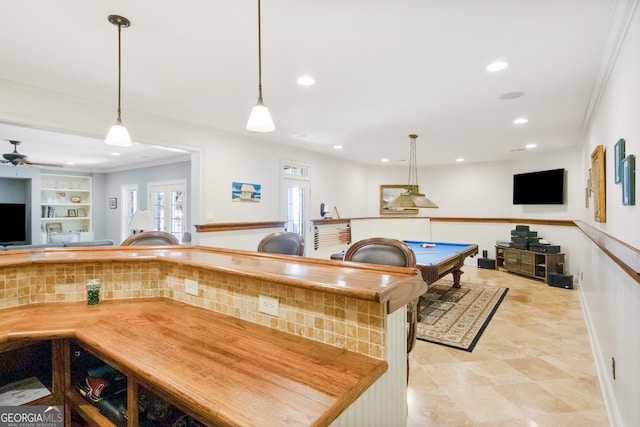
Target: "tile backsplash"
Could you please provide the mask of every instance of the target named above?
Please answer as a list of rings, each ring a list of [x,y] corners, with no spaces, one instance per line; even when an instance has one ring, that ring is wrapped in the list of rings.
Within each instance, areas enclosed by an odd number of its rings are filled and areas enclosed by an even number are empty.
[[[304,289],[269,281],[236,276],[232,274],[156,261],[113,262],[36,264],[24,266],[0,268],[0,309],[35,303],[86,301],[86,282],[95,278],[101,281],[100,300],[157,297],[166,297],[230,316],[381,359],[385,356],[385,332],[386,310],[384,304],[312,290]],[[258,298],[261,294],[278,300],[278,317],[259,312]],[[185,293],[185,279],[196,281],[198,285],[198,296]]]

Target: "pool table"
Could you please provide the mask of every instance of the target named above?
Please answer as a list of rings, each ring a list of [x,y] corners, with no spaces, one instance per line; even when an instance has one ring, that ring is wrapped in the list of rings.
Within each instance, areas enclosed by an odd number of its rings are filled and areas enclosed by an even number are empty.
[[[453,288],[460,288],[460,276],[464,273],[461,269],[467,257],[476,255],[478,252],[478,248],[477,244],[465,244],[438,242],[414,241],[408,240],[404,242],[415,252],[417,267],[421,272],[424,281],[429,285],[435,282],[449,273],[453,274]],[[419,322],[422,318],[422,307],[425,301],[424,295],[420,295],[417,305],[417,319]],[[331,255],[331,259],[336,259],[340,260],[344,259],[345,252]]]
[[[421,270],[423,278],[428,285],[435,282],[449,273],[453,274],[454,287],[460,287],[460,277],[463,273],[461,269],[467,257],[476,255],[478,252],[478,248],[477,244],[465,244],[438,242],[410,241],[404,241],[412,249],[416,256],[417,267]]]
[[[460,277],[463,273],[461,269],[467,257],[476,255],[478,252],[478,248],[477,244],[465,244],[438,242],[414,241],[409,240],[404,242],[412,249],[416,256],[417,268],[419,268],[426,283],[430,284],[440,279],[449,273],[453,275],[454,287],[460,287]],[[344,259],[344,252],[331,255],[331,259]]]

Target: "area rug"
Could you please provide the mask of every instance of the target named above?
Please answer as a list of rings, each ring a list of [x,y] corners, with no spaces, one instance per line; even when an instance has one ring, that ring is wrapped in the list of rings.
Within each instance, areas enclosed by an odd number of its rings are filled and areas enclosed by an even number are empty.
[[[453,280],[441,279],[429,287],[428,291],[425,295],[426,300],[421,305],[421,317],[417,325],[417,338],[421,340],[439,344],[471,352],[507,293],[508,288],[471,283],[462,283],[460,288],[452,288]]]

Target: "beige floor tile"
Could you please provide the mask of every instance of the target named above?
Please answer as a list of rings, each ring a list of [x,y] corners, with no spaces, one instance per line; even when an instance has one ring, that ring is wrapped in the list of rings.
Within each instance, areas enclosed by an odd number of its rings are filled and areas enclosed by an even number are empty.
[[[609,425],[598,381],[588,336],[577,291],[551,287],[542,282],[501,271],[487,270],[465,265],[462,281],[509,287],[508,293],[473,351],[468,352],[418,340],[410,357],[411,371],[408,394],[409,412],[408,427],[474,426],[480,427],[605,427]]]

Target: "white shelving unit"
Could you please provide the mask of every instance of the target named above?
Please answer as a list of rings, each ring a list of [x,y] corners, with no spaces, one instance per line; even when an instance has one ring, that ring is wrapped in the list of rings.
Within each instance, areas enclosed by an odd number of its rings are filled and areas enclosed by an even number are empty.
[[[49,174],[41,174],[41,222],[43,230],[42,237],[42,243],[49,243],[52,239],[78,241],[93,240],[91,217],[91,190],[92,186],[91,177],[81,176]]]

